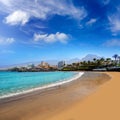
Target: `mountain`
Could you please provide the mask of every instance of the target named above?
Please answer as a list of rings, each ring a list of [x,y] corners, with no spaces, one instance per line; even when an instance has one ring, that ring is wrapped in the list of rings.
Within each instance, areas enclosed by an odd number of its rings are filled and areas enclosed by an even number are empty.
[[[94,58],[99,59],[102,57],[92,54],[89,54],[87,55],[80,60],[81,61],[93,61]]]
[[[98,59],[102,58],[96,55],[90,54],[89,54],[87,55],[81,59],[77,58],[69,59],[71,60],[66,60],[66,64],[70,64],[82,61],[88,61],[88,60],[92,61],[94,58]],[[33,61],[35,62],[28,62],[19,64],[9,65],[0,66],[0,69],[5,69],[14,67],[19,66],[19,67],[24,66],[26,66],[30,64],[34,64],[37,65],[41,63],[41,61],[35,61],[37,62]],[[51,65],[57,65],[59,61],[62,61],[60,60],[42,60],[44,61]],[[64,60],[64,59],[63,58],[63,60]]]
[[[102,57],[92,54],[89,54],[84,57],[80,59],[78,58],[74,58],[67,61],[65,62],[68,64],[76,63],[76,62],[89,61],[93,61],[94,58],[99,59]]]

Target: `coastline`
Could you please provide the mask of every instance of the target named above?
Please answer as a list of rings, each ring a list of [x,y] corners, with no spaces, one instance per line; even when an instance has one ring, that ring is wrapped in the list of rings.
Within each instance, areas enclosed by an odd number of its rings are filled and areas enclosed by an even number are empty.
[[[76,72],[78,73],[69,79],[62,80],[59,82],[54,83],[46,85],[40,87],[34,88],[28,90],[20,91],[22,92],[12,93],[8,95],[6,95],[0,96],[0,100],[2,100],[3,98],[3,100],[7,98],[11,98],[16,96],[28,94],[33,92],[41,90],[52,89],[53,87],[57,87],[62,85],[65,84],[66,84],[75,80],[76,80],[81,77],[84,73],[85,72]]]
[[[48,89],[44,91],[35,91],[28,94],[17,96],[8,99],[0,100],[0,120],[10,120],[15,119],[19,120],[23,119],[28,120],[38,120],[36,119],[43,120],[48,120],[49,116],[50,118],[61,111],[65,110],[69,107],[75,103],[79,101],[83,101],[87,96],[96,91],[97,88],[104,83],[110,79],[110,77],[104,73],[85,72],[85,73],[83,76],[76,80],[71,82],[68,83],[70,84],[62,84],[61,86],[53,87],[52,89]]]

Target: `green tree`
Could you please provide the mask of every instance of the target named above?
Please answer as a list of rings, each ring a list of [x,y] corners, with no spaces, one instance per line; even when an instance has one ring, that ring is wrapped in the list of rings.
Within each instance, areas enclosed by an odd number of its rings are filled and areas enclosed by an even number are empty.
[[[117,54],[114,54],[113,57],[115,60],[115,64],[117,64],[117,60],[118,56]]]
[[[95,58],[93,60],[95,63],[97,59]]]
[[[106,64],[107,66],[111,64],[112,60],[111,62],[111,58],[106,58]]]

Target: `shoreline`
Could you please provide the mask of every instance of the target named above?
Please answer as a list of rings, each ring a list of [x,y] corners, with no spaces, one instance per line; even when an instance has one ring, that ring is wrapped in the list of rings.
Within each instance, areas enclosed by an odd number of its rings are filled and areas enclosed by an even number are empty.
[[[15,119],[19,120],[23,119],[28,120],[47,120],[56,114],[57,114],[60,112],[65,110],[75,103],[79,101],[82,101],[88,96],[95,92],[101,85],[110,80],[110,77],[104,73],[100,73],[94,72],[96,73],[90,72],[85,72],[83,76],[78,79],[71,82],[68,83],[70,84],[64,84],[60,86],[54,87],[52,88],[54,89],[50,89],[43,91],[39,91],[39,90],[25,95],[17,96],[8,99],[4,99],[4,101],[0,100],[0,120],[11,120]]]
[[[26,90],[21,91],[16,93],[12,93],[7,95],[0,96],[0,100],[1,100],[4,99],[2,100],[9,98],[15,97],[21,95],[29,94],[29,93],[41,90],[50,89],[54,88],[52,87],[57,87],[62,85],[65,84],[66,84],[75,80],[79,79],[84,73],[85,72],[77,72],[77,74],[72,77],[68,79],[62,80],[58,82],[46,85],[39,87]]]

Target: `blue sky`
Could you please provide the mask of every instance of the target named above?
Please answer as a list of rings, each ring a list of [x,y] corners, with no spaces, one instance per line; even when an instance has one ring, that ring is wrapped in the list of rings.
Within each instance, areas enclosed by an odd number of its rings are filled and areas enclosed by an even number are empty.
[[[76,58],[81,58],[88,54],[95,54],[100,56],[109,57],[113,56],[114,53],[120,54],[120,4],[119,0],[45,0],[0,0],[0,65],[6,65],[34,61],[49,60],[54,59],[58,60]]]

